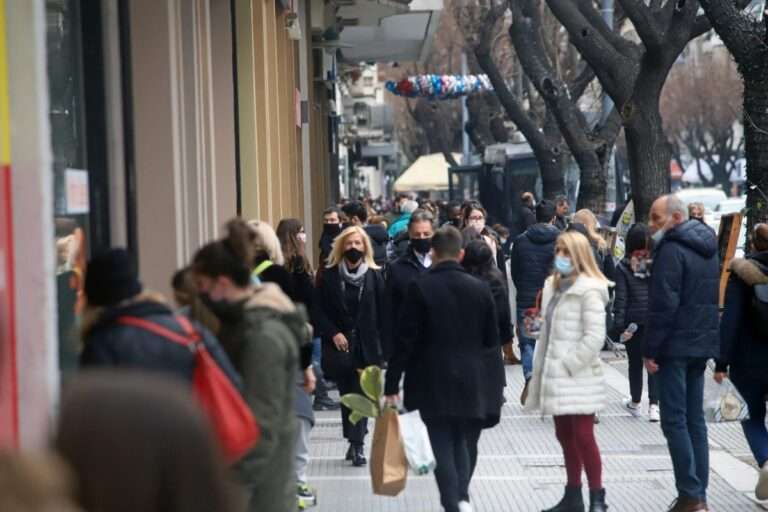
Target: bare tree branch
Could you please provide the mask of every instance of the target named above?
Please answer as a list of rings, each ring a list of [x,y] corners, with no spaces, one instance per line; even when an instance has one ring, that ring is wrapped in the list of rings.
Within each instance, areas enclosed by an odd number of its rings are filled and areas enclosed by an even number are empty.
[[[663,42],[663,35],[657,21],[652,12],[653,6],[649,9],[643,0],[618,0],[627,16],[628,16],[646,47],[659,47]],[[675,2],[668,2],[669,5]]]

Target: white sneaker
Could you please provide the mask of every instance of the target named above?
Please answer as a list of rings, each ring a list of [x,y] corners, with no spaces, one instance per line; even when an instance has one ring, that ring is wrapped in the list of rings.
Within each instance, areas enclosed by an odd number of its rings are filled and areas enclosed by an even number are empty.
[[[640,405],[633,403],[630,398],[625,398],[623,401],[623,405],[626,410],[634,417],[640,417],[641,415]]]
[[[459,512],[473,512],[473,508],[469,502],[465,501],[462,501],[458,503]]]
[[[649,421],[655,423],[660,421],[660,413],[659,406],[655,404],[651,404],[649,407]]]
[[[763,501],[768,500],[768,461],[762,467],[759,474],[759,477],[755,492],[757,500]]]

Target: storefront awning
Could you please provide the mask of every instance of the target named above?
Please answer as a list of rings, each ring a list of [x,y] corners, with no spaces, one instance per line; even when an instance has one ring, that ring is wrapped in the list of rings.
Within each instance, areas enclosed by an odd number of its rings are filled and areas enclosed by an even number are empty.
[[[437,153],[420,157],[397,179],[394,185],[395,192],[439,191],[447,191],[449,178],[449,164],[442,153]],[[457,161],[461,160],[461,155],[457,153],[452,154]]]
[[[438,25],[443,6],[443,0],[413,0],[410,4],[410,10],[406,7],[404,11],[380,18],[378,23],[345,26],[341,34],[340,42],[345,46],[342,51],[343,58],[350,62],[382,62],[405,61],[423,61],[427,56],[434,33]],[[379,4],[372,0],[369,4]],[[357,2],[360,6],[366,2]]]

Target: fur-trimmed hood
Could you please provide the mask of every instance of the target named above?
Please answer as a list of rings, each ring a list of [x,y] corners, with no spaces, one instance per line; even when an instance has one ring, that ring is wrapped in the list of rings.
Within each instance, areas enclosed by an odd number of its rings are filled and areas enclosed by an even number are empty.
[[[732,260],[730,267],[731,271],[749,286],[753,286],[757,284],[768,284],[768,275],[766,272],[766,267],[757,260],[750,258],[739,258]]]
[[[296,311],[296,307],[290,299],[280,288],[277,284],[267,282],[255,287],[252,297],[246,302],[245,309],[269,308],[280,313],[292,313]]]

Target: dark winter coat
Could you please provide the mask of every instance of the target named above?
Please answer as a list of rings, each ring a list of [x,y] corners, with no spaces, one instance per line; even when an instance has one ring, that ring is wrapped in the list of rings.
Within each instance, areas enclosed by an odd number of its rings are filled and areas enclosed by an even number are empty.
[[[491,290],[496,308],[500,340],[502,344],[512,341],[513,337],[512,326],[512,319],[509,300],[509,290],[505,278],[498,269],[494,268],[492,272],[486,275],[481,275],[475,276],[488,284]]]
[[[520,213],[518,227],[520,234],[524,233],[528,228],[536,224],[536,216],[534,210],[526,205],[522,205],[520,208]]]
[[[649,300],[649,309],[644,356],[653,359],[676,358],[709,358],[719,356],[719,267],[717,239],[712,229],[697,221],[688,221],[667,232],[654,251]]]
[[[631,323],[635,323],[639,327],[645,326],[647,319],[650,282],[650,278],[638,278],[630,267],[629,260],[623,259],[616,268],[615,277],[615,294],[613,308],[613,327],[610,332],[611,337],[615,342]]]
[[[313,303],[312,319],[318,336],[322,338],[322,367],[325,375],[332,380],[338,376],[346,375],[350,372],[371,365],[379,365],[383,362],[382,335],[384,323],[384,299],[385,285],[380,271],[369,269],[364,282],[357,318],[352,318],[347,309],[342,288],[342,280],[338,267],[333,267],[325,270],[319,278]],[[349,353],[339,351],[333,342],[333,337],[339,333],[343,333],[351,344]]]
[[[385,332],[383,349],[384,359],[388,361],[391,354],[397,327],[410,283],[429,270],[421,264],[413,250],[409,247],[404,255],[387,266],[386,271],[385,316]]]
[[[516,238],[511,255],[511,274],[517,293],[517,308],[522,309],[533,307],[538,293],[543,287],[546,279],[551,273],[554,256],[554,250],[556,239],[560,235],[560,231],[552,225],[539,223],[532,226],[524,233]]]
[[[566,218],[566,217],[557,216],[555,220],[554,225],[557,229],[561,231],[565,231],[568,227],[568,222]]]
[[[236,467],[239,476],[252,493],[248,510],[268,510],[278,512],[293,512],[296,505],[294,472],[295,434],[296,413],[294,406],[299,366],[299,350],[303,336],[299,331],[306,322],[305,316],[275,284],[267,283],[255,289],[252,297],[244,304],[241,317],[223,322],[219,336],[223,346],[243,378],[245,398],[261,427],[262,435],[259,443]]]
[[[487,426],[494,426],[500,419],[504,375],[495,305],[488,285],[471,276],[457,262],[445,262],[436,265],[420,278],[411,283],[407,295],[396,341],[397,345],[387,371],[385,391],[388,395],[398,394],[401,375],[405,372],[404,405],[409,410],[419,410],[424,419],[444,418],[482,421]]]
[[[89,312],[84,328],[84,348],[80,356],[80,365],[85,368],[90,367],[119,367],[162,372],[174,375],[191,383],[195,366],[195,356],[188,348],[141,328],[119,324],[118,319],[123,316],[137,317],[157,324],[183,336],[187,336],[170,308],[148,294],[142,294],[128,304]],[[240,377],[216,338],[207,330],[193,321],[192,323],[206,348],[222,369],[239,388],[242,384]]]
[[[387,245],[389,241],[389,236],[386,229],[380,225],[365,225],[364,229],[371,241],[374,254],[374,260],[377,265],[382,266],[387,263]]]
[[[725,309],[721,321],[720,332],[721,348],[717,366],[717,371],[726,371],[730,369],[732,376],[765,379],[768,374],[768,340],[764,339],[755,329],[756,322],[767,322],[768,319],[758,318],[751,305],[753,297],[753,285],[768,283],[768,251],[752,255],[747,259],[734,259],[731,264],[732,273],[726,290]]]

